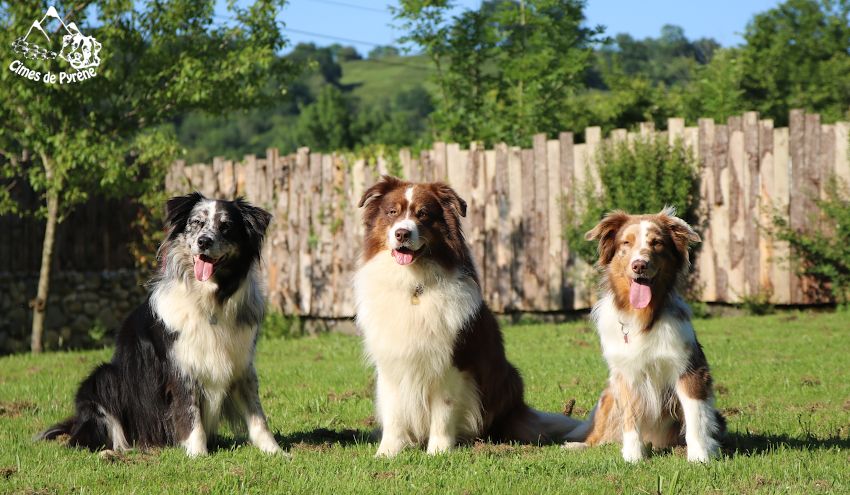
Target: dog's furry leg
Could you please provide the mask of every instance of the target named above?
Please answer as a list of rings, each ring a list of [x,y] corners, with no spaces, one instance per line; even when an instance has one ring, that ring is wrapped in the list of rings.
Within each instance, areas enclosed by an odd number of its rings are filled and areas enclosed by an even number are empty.
[[[235,384],[229,397],[232,406],[245,423],[250,441],[254,445],[262,451],[269,454],[278,454],[283,452],[269,428],[260,400],[258,392],[258,381],[253,365],[243,378]]]
[[[191,420],[191,427],[186,438],[183,439],[181,443],[189,457],[193,457],[204,456],[208,454],[207,441],[207,435],[204,429],[204,425],[200,403],[201,399],[198,389],[192,390],[192,403],[188,407]]]
[[[393,457],[406,447],[404,428],[397,411],[398,407],[399,394],[395,385],[390,383],[378,372],[376,394],[376,407],[381,425],[381,441],[375,457]]]

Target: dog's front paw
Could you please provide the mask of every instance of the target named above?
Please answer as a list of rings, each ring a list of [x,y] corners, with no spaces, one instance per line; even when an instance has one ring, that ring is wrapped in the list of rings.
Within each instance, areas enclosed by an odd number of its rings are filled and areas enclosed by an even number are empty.
[[[634,432],[630,432],[625,434],[624,433],[623,441],[622,454],[624,461],[631,463],[636,463],[644,458],[644,449],[638,435]]]
[[[267,440],[259,442],[256,445],[258,449],[267,454],[280,454],[284,453],[281,447],[272,439],[267,439]]]
[[[374,457],[381,458],[391,458],[396,456],[403,448],[403,444],[399,442],[391,442],[383,440],[380,445]]]
[[[194,444],[186,444],[185,447],[187,456],[194,458],[206,456],[208,455],[208,450],[206,445]]]
[[[719,454],[719,446],[715,443],[713,443],[708,446],[687,444],[687,457],[689,462],[695,462],[706,463]]]
[[[426,452],[430,455],[435,455],[447,452],[453,448],[454,444],[454,439],[446,437],[441,438],[435,437],[431,437],[429,440]]]

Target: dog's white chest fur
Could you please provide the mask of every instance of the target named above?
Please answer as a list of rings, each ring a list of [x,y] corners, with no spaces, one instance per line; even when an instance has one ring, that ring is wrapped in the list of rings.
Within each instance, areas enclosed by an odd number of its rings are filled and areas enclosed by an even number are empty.
[[[397,265],[389,254],[380,253],[367,262],[355,275],[354,285],[358,324],[363,333],[367,352],[371,360],[379,367],[405,363],[423,372],[440,372],[449,364],[458,333],[481,305],[481,297],[473,280],[458,273],[447,273],[436,265],[403,267]]]
[[[455,401],[464,411],[458,419],[461,433],[472,433],[481,422],[476,388],[471,377],[453,367],[452,358],[458,334],[476,313],[482,303],[478,287],[472,279],[458,272],[448,272],[437,265],[427,261],[408,267],[398,266],[388,253],[379,253],[361,267],[354,276],[354,286],[358,325],[363,334],[366,354],[378,371],[378,414],[383,417],[382,406],[390,403],[403,410],[394,412],[394,417],[403,418],[404,428],[415,442],[428,438],[430,410],[439,396]]]
[[[239,378],[250,367],[253,357],[253,348],[257,329],[250,325],[238,323],[237,312],[244,296],[244,285],[222,305],[215,304],[213,292],[206,286],[192,281],[187,283],[175,282],[157,288],[153,296],[153,307],[159,317],[176,337],[172,350],[172,357],[181,371],[186,377],[199,382],[208,393],[225,393],[235,379]]]

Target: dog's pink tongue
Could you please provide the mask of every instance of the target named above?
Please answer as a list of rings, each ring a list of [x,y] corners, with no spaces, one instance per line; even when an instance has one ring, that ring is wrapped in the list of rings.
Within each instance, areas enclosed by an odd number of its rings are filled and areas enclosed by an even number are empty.
[[[214,270],[214,266],[213,263],[205,261],[199,256],[195,257],[194,268],[194,272],[197,280],[203,282],[207,281],[212,275]]]
[[[633,307],[638,309],[642,309],[648,306],[651,300],[652,295],[650,286],[632,281],[630,287],[630,302]]]
[[[413,253],[401,252],[397,250],[392,250],[392,254],[396,262],[401,265],[407,265],[413,262]]]

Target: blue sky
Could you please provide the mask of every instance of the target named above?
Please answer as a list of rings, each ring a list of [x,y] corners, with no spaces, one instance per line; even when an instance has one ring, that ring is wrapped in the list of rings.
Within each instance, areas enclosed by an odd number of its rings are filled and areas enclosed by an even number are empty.
[[[713,37],[726,47],[742,43],[741,34],[753,14],[772,8],[781,2],[774,0],[606,0],[589,0],[585,10],[589,25],[606,25],[606,33],[610,35],[626,32],[637,38],[657,35],[664,24],[682,25],[688,38]],[[392,27],[392,18],[387,9],[388,2],[384,0],[290,0],[281,19],[287,26],[287,35],[293,44],[300,42],[313,42],[319,45],[333,44],[335,37],[359,42],[338,41],[352,45],[365,55],[375,44],[392,44],[401,33]],[[480,0],[457,0],[459,8],[475,8],[480,4]]]

